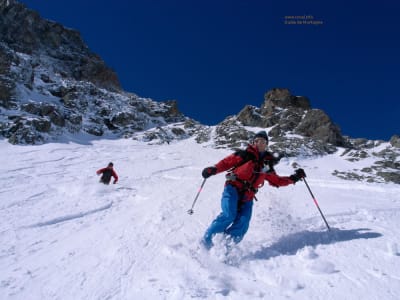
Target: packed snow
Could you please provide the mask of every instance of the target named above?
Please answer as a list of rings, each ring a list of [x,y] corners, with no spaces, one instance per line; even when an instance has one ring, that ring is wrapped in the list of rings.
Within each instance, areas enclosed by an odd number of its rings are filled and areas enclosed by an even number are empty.
[[[208,251],[200,246],[199,241],[209,224],[220,211],[220,199],[224,182],[224,174],[215,175],[207,180],[194,207],[194,215],[187,214],[202,182],[201,169],[214,164],[232,152],[226,149],[217,149],[196,143],[193,139],[159,145],[127,140],[101,140],[84,143],[55,143],[38,146],[14,146],[0,139],[0,299],[273,299],[400,299],[400,185],[342,180],[330,174],[335,170],[345,171],[360,167],[343,159],[339,153],[316,158],[284,158],[275,170],[281,175],[293,174],[292,164],[296,163],[305,169],[308,183],[332,230],[328,231],[304,183],[278,188],[265,185],[257,195],[249,231],[242,242],[229,251],[221,234],[215,237],[215,247]],[[116,185],[102,185],[95,171],[112,161],[120,179]]]

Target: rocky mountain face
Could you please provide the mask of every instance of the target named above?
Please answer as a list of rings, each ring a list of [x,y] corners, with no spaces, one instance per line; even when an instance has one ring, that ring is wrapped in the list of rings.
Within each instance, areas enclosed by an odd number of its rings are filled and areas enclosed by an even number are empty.
[[[57,23],[45,20],[15,0],[0,0],[0,134],[12,144],[39,144],[54,141],[74,139],[83,135],[85,139],[100,137],[132,138],[152,143],[168,143],[174,140],[193,138],[199,143],[216,148],[233,148],[245,146],[251,139],[255,132],[265,128],[270,138],[270,149],[283,154],[287,157],[311,157],[317,155],[340,154],[344,160],[363,166],[350,172],[335,170],[333,174],[345,179],[400,183],[400,138],[394,135],[390,142],[350,138],[342,135],[339,128],[323,110],[313,108],[306,97],[292,95],[288,89],[278,88],[267,91],[260,107],[246,106],[236,115],[228,117],[216,126],[205,126],[185,116],[178,110],[176,101],[158,102],[122,90],[115,72],[108,67],[101,58],[90,50],[77,31],[68,29]]]
[[[269,149],[282,155],[287,158],[302,157],[310,158],[314,156],[333,155],[340,155],[344,160],[354,163],[354,168],[350,171],[334,170],[332,174],[344,179],[374,182],[392,182],[400,184],[400,136],[394,135],[389,142],[380,140],[375,141],[358,138],[354,139],[342,135],[339,128],[324,111],[312,108],[308,99],[300,96],[293,96],[288,89],[276,88],[267,92],[260,107],[246,106],[236,115],[228,117],[216,126],[205,126],[188,119],[185,123],[168,125],[163,128],[156,128],[136,134],[134,138],[139,139],[146,137],[156,143],[168,141],[171,137],[166,131],[176,130],[180,137],[194,136],[198,142],[217,148],[235,148],[244,147],[252,138],[255,132],[264,129],[268,132],[270,142]],[[178,132],[176,126],[181,126]]]
[[[355,167],[352,172],[336,170],[332,173],[344,179],[355,180],[365,180],[371,182],[394,182],[400,184],[400,136],[394,135],[389,142],[350,138],[342,135],[340,129],[323,110],[312,108],[309,100],[305,97],[292,95],[288,89],[276,88],[267,92],[260,107],[248,106],[244,107],[237,115],[228,117],[221,123],[216,126],[216,132],[215,143],[217,147],[239,147],[248,142],[256,131],[266,127],[270,138],[270,149],[283,154],[287,157],[308,157],[338,153],[347,161],[356,162],[364,167],[359,168]]]
[[[27,9],[21,4],[13,0],[0,0],[0,7],[1,11],[0,28],[2,46],[1,50],[3,58],[8,58],[8,65],[3,66],[6,70],[13,65],[20,65],[24,59],[18,54],[25,54],[33,57],[27,62],[31,67],[24,75],[24,84],[33,87],[34,74],[35,68],[41,66],[48,69],[64,78],[70,78],[79,81],[87,81],[104,88],[114,91],[120,90],[120,86],[116,73],[109,69],[99,56],[92,52],[83,41],[79,33],[74,30],[68,29],[57,23],[42,19],[36,12]],[[48,76],[44,81],[48,81],[52,78]]]
[[[272,142],[281,148],[290,148],[290,154],[294,155],[298,155],[300,150],[300,145],[310,151],[310,155],[336,152],[336,146],[346,146],[346,140],[341,134],[339,127],[333,123],[327,114],[321,110],[311,108],[309,100],[305,97],[293,96],[288,89],[275,88],[266,93],[261,107],[247,106],[240,111],[237,116],[230,117],[220,124],[217,131],[223,132],[228,128],[236,125],[236,135],[231,135],[231,139],[221,140],[220,144],[228,143],[232,146],[236,146],[240,143],[249,139],[244,127],[249,127],[270,128],[268,133],[271,138]]]
[[[122,91],[116,73],[106,66],[102,59],[88,48],[77,31],[68,29],[57,23],[42,19],[37,13],[28,9],[23,5],[13,0],[0,0],[0,134],[14,144],[38,144],[56,140],[69,134],[87,134],[91,136],[129,136],[135,132],[188,119],[178,111],[176,101],[160,102],[141,98],[134,94]]]

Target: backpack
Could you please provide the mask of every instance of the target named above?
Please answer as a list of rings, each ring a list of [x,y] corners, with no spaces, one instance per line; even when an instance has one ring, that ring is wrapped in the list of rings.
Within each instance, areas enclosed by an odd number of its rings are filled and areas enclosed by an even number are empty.
[[[263,170],[267,172],[274,172],[274,166],[279,163],[280,159],[284,156],[282,154],[276,153],[272,153],[268,151],[266,151],[266,153],[262,159],[265,166]],[[254,154],[246,150],[240,149],[235,149],[235,150],[234,154],[239,156],[243,158],[243,161],[229,170],[227,172],[231,172],[242,165],[248,162],[249,161],[257,162],[257,160]],[[267,167],[267,170],[265,170],[265,167]]]

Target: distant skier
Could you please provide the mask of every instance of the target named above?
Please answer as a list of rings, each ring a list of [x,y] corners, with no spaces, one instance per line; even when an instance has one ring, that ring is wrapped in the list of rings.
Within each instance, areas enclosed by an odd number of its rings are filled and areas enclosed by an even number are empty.
[[[238,243],[242,240],[248,229],[252,213],[253,200],[259,188],[264,185],[264,181],[268,181],[270,185],[276,187],[285,186],[295,183],[306,176],[304,169],[297,169],[293,175],[289,176],[280,176],[275,173],[274,165],[278,163],[280,158],[267,151],[268,137],[266,131],[260,131],[255,136],[252,144],[249,144],[246,150],[238,150],[220,161],[214,166],[205,168],[202,172],[202,176],[206,178],[227,170],[226,181],[221,201],[222,211],[214,220],[206,231],[201,242],[208,250],[213,246],[212,237],[218,233],[223,233],[227,236],[228,240]]]
[[[100,181],[101,182],[105,184],[110,184],[111,178],[111,177],[115,177],[114,178],[113,184],[116,184],[118,181],[118,176],[113,167],[113,163],[111,161],[106,168],[99,169],[96,173],[98,175],[102,174]]]

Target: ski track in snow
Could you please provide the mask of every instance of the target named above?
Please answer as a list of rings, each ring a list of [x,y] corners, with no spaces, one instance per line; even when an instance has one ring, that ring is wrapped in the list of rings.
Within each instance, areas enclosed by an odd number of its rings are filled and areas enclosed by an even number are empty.
[[[55,225],[55,224],[64,222],[84,217],[88,215],[103,211],[110,208],[112,205],[112,203],[107,204],[107,205],[91,210],[85,212],[81,212],[74,214],[58,217],[57,218],[46,221],[44,221],[31,225],[24,227],[27,228],[40,227],[44,226]],[[39,195],[43,194],[41,193],[42,194],[37,194]]]
[[[258,201],[254,203],[253,216],[249,231],[242,243],[228,251],[221,235],[215,238],[215,247],[208,252],[200,247],[199,241],[208,225],[219,212],[220,198],[224,182],[223,174],[208,179],[195,206],[193,215],[187,214],[202,181],[201,169],[222,159],[230,151],[205,148],[189,140],[168,145],[150,145],[128,140],[115,141],[97,141],[85,146],[74,144],[49,144],[41,146],[12,146],[0,140],[0,173],[0,299],[270,299],[397,299],[400,288],[400,242],[398,231],[400,216],[400,188],[395,185],[343,181],[324,172],[323,164],[334,157],[324,157],[304,164],[309,165],[308,181],[332,229],[329,233],[303,183],[277,189],[266,186],[257,195]],[[95,171],[105,165],[112,160],[120,179],[119,184],[106,186],[99,183]],[[283,163],[277,166],[278,174],[289,175],[293,170]]]

